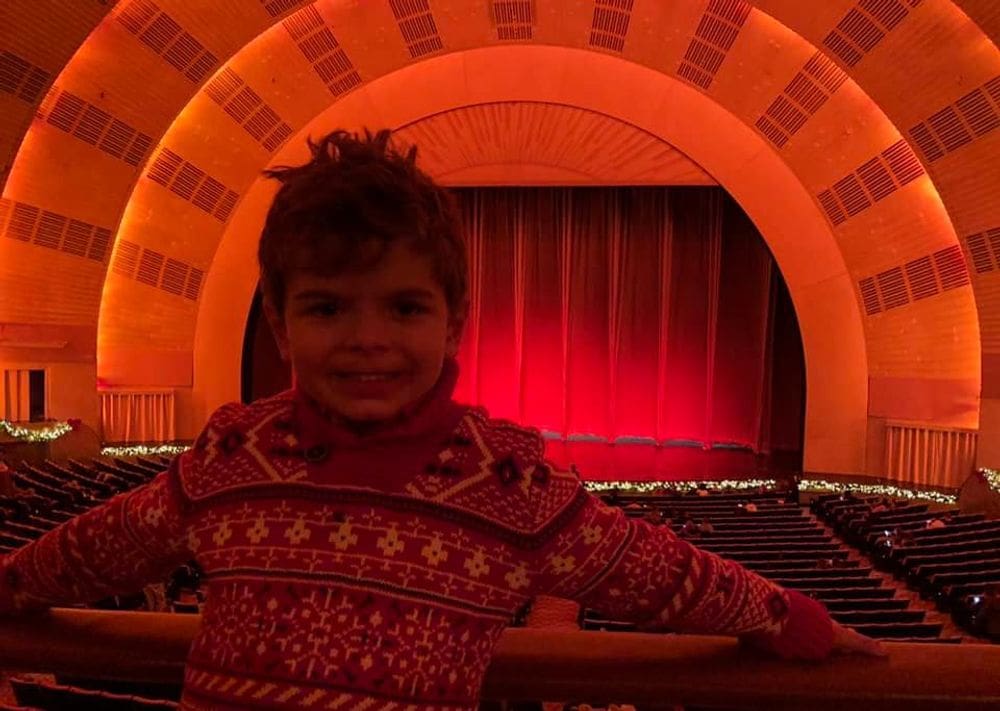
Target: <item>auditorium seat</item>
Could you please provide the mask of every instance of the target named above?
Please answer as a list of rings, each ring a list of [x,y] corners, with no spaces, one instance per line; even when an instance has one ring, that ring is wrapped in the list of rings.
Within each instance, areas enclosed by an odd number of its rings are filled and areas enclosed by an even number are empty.
[[[859,612],[866,611],[905,611],[911,602],[904,598],[884,598],[868,599],[860,598],[858,599],[828,599],[823,602],[830,611],[847,612],[855,611]]]
[[[742,562],[743,566],[751,570],[757,571],[766,570],[778,571],[816,568],[818,561],[816,558],[801,558],[797,559],[779,560],[774,559],[762,561],[756,561]],[[842,559],[836,561],[837,569],[842,570],[860,567],[860,561]]]
[[[926,610],[912,608],[910,600],[898,597],[896,588],[884,585],[884,579],[875,576],[871,564],[853,557],[850,549],[833,539],[822,523],[796,504],[757,503],[758,510],[752,514],[739,509],[734,505],[749,498],[736,495],[720,505],[714,494],[700,497],[658,497],[654,502],[633,496],[628,516],[642,517],[652,510],[670,516],[675,532],[680,531],[682,522],[689,517],[696,523],[709,519],[714,529],[710,534],[693,535],[689,540],[694,545],[738,562],[770,580],[823,601],[836,619],[848,626],[878,638],[917,641],[935,641],[941,638],[943,623],[926,620]],[[876,526],[924,524],[928,514],[927,505],[896,501],[893,508],[877,515],[870,524],[861,519],[881,497],[851,500],[830,496],[811,507],[812,511],[834,521],[839,531],[852,524],[858,533],[879,530]],[[589,614],[584,622],[585,628],[627,630],[633,626]]]
[[[850,625],[854,630],[871,637],[883,639],[889,638],[893,639],[904,638],[931,638],[935,641],[940,635],[944,625],[940,623],[916,622],[914,623],[868,624]]]
[[[13,677],[10,682],[18,704],[47,711],[160,711],[178,708],[178,704],[172,701],[147,699],[142,697],[104,692]]]
[[[853,609],[847,611],[831,610],[831,615],[837,622],[854,627],[861,625],[911,623],[923,622],[927,613],[922,610],[861,610]]]

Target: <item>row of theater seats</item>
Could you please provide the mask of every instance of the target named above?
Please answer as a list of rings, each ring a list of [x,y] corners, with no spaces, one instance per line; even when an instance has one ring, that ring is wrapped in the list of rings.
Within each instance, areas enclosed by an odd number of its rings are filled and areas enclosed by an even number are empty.
[[[11,473],[16,489],[16,496],[0,496],[0,553],[9,552],[36,539],[63,521],[103,502],[113,496],[145,483],[169,465],[169,459],[158,457],[131,459],[95,459],[88,462],[73,460],[63,463],[47,461],[40,465],[22,463]],[[197,570],[192,566],[183,566],[160,588],[152,586],[128,596],[117,596],[93,603],[91,607],[102,609],[137,610],[160,610],[169,609],[180,612],[198,612],[200,605]]]
[[[96,459],[86,462],[72,460],[62,463],[47,461],[39,465],[22,463],[13,470],[14,495],[0,496],[0,553],[10,552],[36,539],[62,522],[95,506],[114,496],[144,484],[169,465],[169,459],[158,457],[143,457],[130,459],[112,458]],[[77,680],[72,683],[55,683],[34,677],[14,677],[9,681],[18,704],[0,704],[0,709],[41,709],[45,711],[151,711],[178,708],[175,700],[151,698],[158,695],[178,697],[178,689],[152,689],[151,685],[95,682],[93,690],[87,680]],[[198,611],[197,570],[184,565],[163,585],[149,587],[132,595],[115,597],[95,602],[90,606],[98,609]],[[151,592],[157,588],[162,591],[158,596]]]
[[[988,617],[1000,594],[1000,520],[987,520],[980,514],[962,514],[956,509],[929,511],[926,504],[903,503],[886,507],[883,499],[828,496],[814,501],[814,510],[836,529],[870,555],[877,567],[889,572],[919,592],[923,598],[935,601],[940,610],[951,613],[956,623],[973,633],[1000,641],[1000,635],[987,627]],[[929,528],[928,523],[936,520],[939,527]]]
[[[117,494],[143,484],[162,469],[162,465],[151,460],[133,461],[115,460],[94,460],[88,463],[71,460],[63,464],[47,461],[41,465],[21,464],[12,471],[12,478],[17,493],[12,496],[0,496],[0,551],[7,552],[36,539],[55,526],[71,517],[81,513]]]
[[[734,561],[787,588],[797,590],[823,602],[837,621],[862,633],[880,639],[959,643],[961,636],[942,636],[943,624],[928,620],[925,611],[913,608],[908,599],[898,597],[896,588],[885,587],[883,578],[875,575],[871,565],[842,543],[834,541],[821,522],[787,495],[765,493],[713,493],[707,496],[685,495],[609,497],[630,516],[648,518],[651,511],[669,514],[675,532],[682,534],[681,522],[688,518],[699,523],[706,519],[711,523],[712,533],[697,535],[691,542],[699,547]],[[623,622],[603,619],[594,612],[584,612],[585,629],[630,630],[634,626]]]

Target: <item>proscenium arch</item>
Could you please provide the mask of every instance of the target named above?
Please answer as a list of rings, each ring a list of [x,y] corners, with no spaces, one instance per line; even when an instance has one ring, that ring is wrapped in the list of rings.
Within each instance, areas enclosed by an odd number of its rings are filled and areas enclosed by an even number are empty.
[[[908,3],[908,14],[857,66],[840,64],[850,77],[846,94],[863,90],[891,121],[882,121],[841,101],[842,88],[781,153],[813,195],[886,146],[885,125],[898,127],[895,136],[998,73],[1000,55],[981,27],[996,38],[995,10],[982,0],[962,0],[978,27],[953,2],[926,0]],[[912,418],[940,424],[976,426],[969,414],[978,394],[980,352],[987,372],[1000,376],[1000,319],[996,319],[999,271],[972,275],[985,330],[980,351],[975,314],[969,317],[967,288],[957,289],[906,307],[863,319],[868,335],[869,376],[878,384],[868,415],[884,417],[893,392],[912,390],[927,401],[912,408]],[[126,0],[92,33],[93,25],[106,10],[81,8],[70,17],[61,3],[34,4],[37,24],[18,26],[9,49],[58,75],[57,84],[153,136],[155,144],[171,121],[196,135],[206,112],[191,109],[199,100],[197,88],[125,32],[115,18],[132,4]],[[905,204],[888,211],[876,206],[858,227],[834,230],[846,251],[866,239],[866,229],[885,236],[869,253],[848,262],[857,277],[870,276],[920,254],[913,242],[926,236],[922,255],[955,240],[951,219],[962,236],[1000,225],[1000,201],[990,187],[997,185],[999,130],[932,164],[923,160],[931,178],[905,190]],[[706,94],[749,124],[816,48],[830,55],[823,40],[857,3],[852,0],[832,0],[821,4],[755,0],[755,9]],[[16,157],[4,197],[114,228],[137,173],[41,122],[35,120]],[[81,341],[93,334],[105,265],[73,262],[47,250],[11,240],[0,240],[0,276],[6,288],[0,303],[0,321],[46,324]],[[318,2],[365,81],[410,61],[386,3]],[[707,5],[707,0],[680,3],[637,3],[621,56],[672,76]],[[195,5],[173,0],[157,4],[223,61],[258,42],[252,39],[286,16],[268,17],[256,1]],[[189,345],[198,304],[180,305],[144,286],[130,296],[148,307],[142,326],[169,346],[155,353],[156,377],[177,384],[185,397],[190,376]],[[137,212],[155,210],[161,218],[145,223],[147,244],[191,263],[212,259],[215,237],[210,231],[199,241],[200,226],[172,206],[138,202]],[[487,3],[433,0],[432,7],[446,52],[497,42]],[[532,41],[587,49],[591,5],[554,2],[539,6]],[[314,100],[283,85],[268,100],[295,99],[281,106],[294,128],[303,127],[327,92],[313,78]],[[293,44],[254,56],[237,69],[260,81],[268,61],[293,69],[302,62]],[[219,167],[241,192],[255,166],[222,163]],[[222,143],[239,142],[239,127],[209,121],[202,131],[215,131]],[[7,116],[27,126],[36,106],[6,102]],[[0,117],[0,154],[8,155],[9,120]],[[930,216],[924,223],[899,224],[900,212]],[[803,161],[833,170],[821,182]],[[133,356],[150,354],[149,343],[137,336]],[[73,37],[51,30],[75,22]],[[163,145],[183,149],[198,142],[185,139]],[[489,81],[498,67],[484,67],[480,76]],[[52,175],[59,175],[61,191],[51,191]],[[949,212],[942,221],[938,189]],[[283,4],[291,13],[309,4]],[[84,346],[74,357],[90,358]],[[101,348],[106,363],[113,349]],[[606,86],[583,84],[601,93]],[[16,146],[23,130],[14,128]],[[88,38],[75,54],[75,43]]]
[[[567,48],[508,46],[455,52],[411,65],[373,81],[327,108],[271,159],[273,163],[292,164],[305,160],[304,136],[320,134],[337,126],[405,126],[436,114],[481,102],[545,101],[590,110],[641,128],[690,156],[733,195],[760,230],[784,275],[798,316],[806,357],[807,391],[805,466],[814,470],[856,472],[864,470],[868,397],[864,327],[850,277],[832,232],[807,191],[775,152],[754,131],[701,93],[668,76],[611,56]],[[233,320],[233,313],[248,313],[257,281],[255,245],[274,186],[260,179],[251,186],[226,229],[203,291],[195,336],[194,391],[206,411],[239,393],[239,371],[231,365],[240,361],[244,333],[242,321]],[[456,79],[486,66],[505,68],[487,85],[474,90]],[[432,96],[435,85],[450,88],[415,107],[403,98],[412,94]],[[600,81],[607,88],[600,94],[579,91],[580,82]],[[647,102],[630,101],[635,86],[647,87]],[[774,210],[773,195],[785,195],[781,210]],[[704,134],[719,138],[706,146]],[[831,318],[837,318],[838,329],[829,329]],[[536,80],[529,84],[522,80],[528,73]]]

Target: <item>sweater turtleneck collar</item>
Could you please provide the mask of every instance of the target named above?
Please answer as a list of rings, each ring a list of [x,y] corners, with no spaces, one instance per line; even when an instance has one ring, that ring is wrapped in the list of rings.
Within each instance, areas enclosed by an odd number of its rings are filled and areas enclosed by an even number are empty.
[[[299,423],[301,443],[306,451],[317,448],[342,449],[364,449],[448,435],[456,428],[466,408],[453,401],[452,396],[458,377],[459,368],[455,358],[446,358],[437,383],[423,396],[409,405],[391,422],[380,423],[367,430],[358,430],[328,411],[325,407],[298,387],[294,388],[296,412]]]

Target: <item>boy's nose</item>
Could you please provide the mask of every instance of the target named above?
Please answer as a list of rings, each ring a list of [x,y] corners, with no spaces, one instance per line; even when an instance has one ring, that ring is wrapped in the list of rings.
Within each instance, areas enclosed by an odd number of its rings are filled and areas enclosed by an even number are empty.
[[[389,332],[388,325],[385,320],[371,314],[362,314],[351,320],[346,337],[346,345],[355,348],[374,348],[387,346],[389,342]]]

